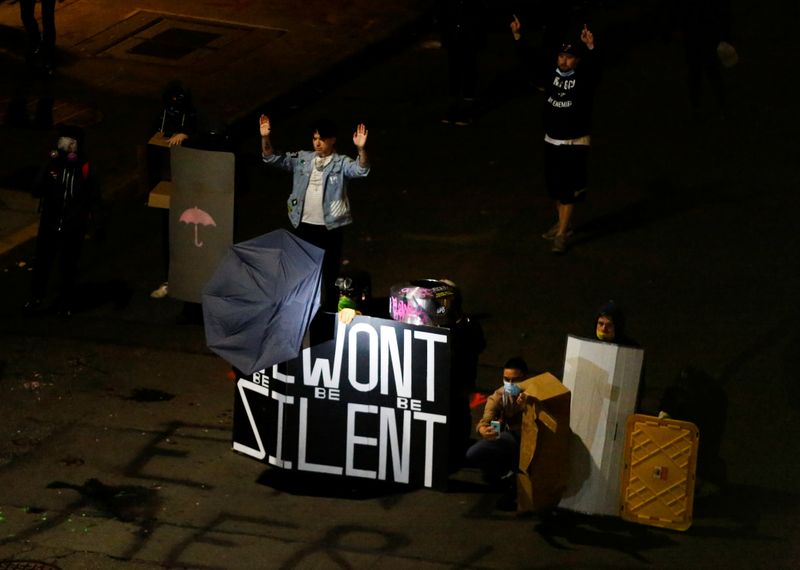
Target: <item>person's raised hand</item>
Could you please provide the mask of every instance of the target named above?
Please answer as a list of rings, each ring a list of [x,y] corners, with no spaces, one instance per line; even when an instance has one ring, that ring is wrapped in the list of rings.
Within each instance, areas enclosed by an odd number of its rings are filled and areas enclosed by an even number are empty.
[[[511,31],[515,39],[515,40],[519,40],[521,35],[520,32],[521,27],[521,23],[516,15],[512,15],[513,19],[510,25]]]
[[[353,135],[353,142],[356,147],[360,149],[363,149],[367,141],[368,131],[365,125],[362,123],[357,126],[355,133]]]
[[[588,25],[584,24],[581,34],[580,39],[586,46],[590,50],[594,50],[594,37],[592,32],[588,29]]]
[[[259,121],[260,127],[260,133],[262,137],[268,137],[271,132],[271,126],[269,118],[266,115],[262,114]]]

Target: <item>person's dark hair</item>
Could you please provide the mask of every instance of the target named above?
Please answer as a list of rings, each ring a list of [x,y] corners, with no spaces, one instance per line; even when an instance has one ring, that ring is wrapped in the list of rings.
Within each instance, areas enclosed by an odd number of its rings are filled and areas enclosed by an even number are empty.
[[[528,374],[528,368],[527,364],[523,358],[519,357],[512,357],[507,360],[504,366],[504,368],[520,370],[523,374]]]
[[[336,125],[332,120],[325,118],[319,118],[312,123],[311,128],[311,134],[319,133],[320,137],[323,139],[337,137],[337,132],[338,130]]]
[[[603,315],[613,321],[615,329],[615,335],[620,338],[624,337],[625,322],[624,313],[618,304],[613,300],[609,300],[599,308],[595,316],[594,327],[596,328],[598,319]]]

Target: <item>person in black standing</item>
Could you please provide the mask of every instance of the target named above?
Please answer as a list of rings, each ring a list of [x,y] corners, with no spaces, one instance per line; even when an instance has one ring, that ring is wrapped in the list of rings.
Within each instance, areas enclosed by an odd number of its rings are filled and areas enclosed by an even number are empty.
[[[541,236],[552,241],[552,252],[558,254],[566,253],[568,240],[572,232],[571,225],[575,205],[585,200],[588,182],[588,169],[592,112],[592,101],[597,78],[597,64],[594,57],[595,43],[593,34],[585,24],[577,37],[573,40],[569,39],[561,44],[557,54],[556,67],[549,82],[545,87],[545,98],[543,106],[545,184],[549,196],[556,202],[557,222]],[[514,20],[510,26],[516,37],[520,36],[520,21]]]
[[[83,130],[78,126],[66,125],[60,127],[57,149],[53,151],[34,183],[32,194],[40,199],[40,218],[36,244],[31,296],[24,308],[28,313],[40,307],[47,291],[47,283],[54,264],[59,257],[60,276],[58,310],[62,316],[71,316],[78,262],[89,223],[98,199],[98,193],[90,163],[85,154]]]
[[[450,436],[449,462],[451,473],[462,466],[466,450],[471,443],[470,436],[472,425],[472,417],[470,405],[470,397],[476,390],[479,357],[486,347],[486,342],[483,330],[479,322],[465,314],[463,303],[463,295],[460,288],[451,280],[443,278],[442,282],[452,287],[453,293],[449,321],[446,325],[450,330],[451,353],[450,370],[450,409],[449,414]]]
[[[36,0],[19,0],[20,12],[20,18],[28,36],[27,51],[27,59],[29,64],[36,64],[38,57],[45,72],[52,74],[54,67],[55,43],[56,38],[55,15],[55,8],[56,0],[40,0],[41,6],[41,33],[35,14],[35,6]],[[60,4],[64,0],[58,0]]]

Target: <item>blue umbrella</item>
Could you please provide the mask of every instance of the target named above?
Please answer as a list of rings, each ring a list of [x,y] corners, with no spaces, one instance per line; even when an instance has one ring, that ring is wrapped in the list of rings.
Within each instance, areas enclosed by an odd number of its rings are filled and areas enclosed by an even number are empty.
[[[233,245],[225,254],[203,291],[203,309],[207,344],[210,349],[246,375],[296,357],[300,352],[307,327],[320,305],[321,270],[324,251],[302,240],[285,230],[277,230],[256,238]]]

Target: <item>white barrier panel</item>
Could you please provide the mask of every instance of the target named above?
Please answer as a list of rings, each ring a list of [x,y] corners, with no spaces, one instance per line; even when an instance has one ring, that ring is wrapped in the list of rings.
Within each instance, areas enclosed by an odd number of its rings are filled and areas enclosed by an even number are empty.
[[[559,506],[568,509],[589,514],[618,515],[620,506],[620,482],[625,442],[625,429],[627,418],[634,413],[644,353],[643,349],[619,346],[615,344],[568,336],[563,383],[572,393],[570,413],[570,428],[573,433],[570,446],[570,465],[568,485]]]

